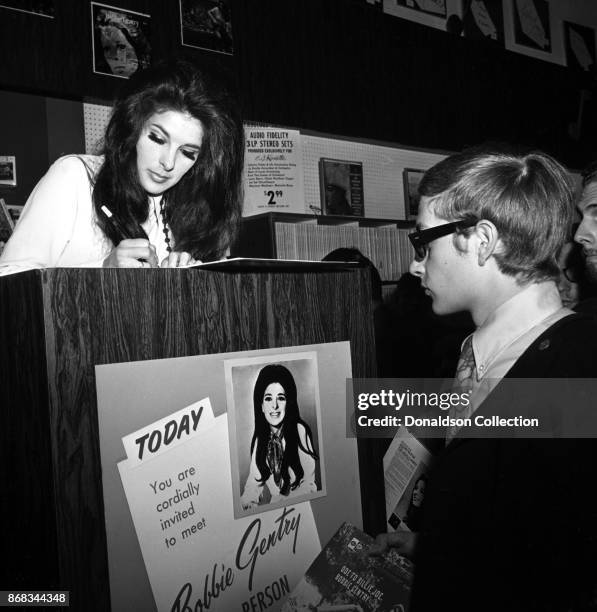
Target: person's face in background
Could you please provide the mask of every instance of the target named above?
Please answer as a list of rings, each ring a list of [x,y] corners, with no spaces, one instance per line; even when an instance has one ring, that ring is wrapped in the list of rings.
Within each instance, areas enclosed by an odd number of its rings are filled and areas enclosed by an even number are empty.
[[[577,249],[581,248],[575,242],[569,242],[564,244],[558,258],[558,265],[561,271],[557,284],[562,302],[565,307],[572,308],[577,305],[580,300],[580,296],[581,288],[579,282],[581,278],[582,270],[580,269]]]
[[[105,59],[114,75],[128,77],[134,73],[138,67],[138,58],[133,48],[119,28],[113,25],[100,26],[101,43]]]
[[[421,479],[421,480],[417,481],[413,490],[412,497],[412,504],[416,507],[420,507],[423,501],[425,488],[425,481]]]
[[[271,383],[265,390],[262,405],[262,410],[267,421],[271,428],[279,428],[282,424],[285,417],[286,405],[286,396],[284,388],[278,383]]]
[[[145,123],[136,146],[138,175],[140,184],[147,193],[154,196],[160,195],[177,184],[186,173],[191,169],[198,157],[203,138],[203,127],[200,121],[188,114],[173,110],[168,110],[154,113]]]
[[[584,254],[586,259],[586,270],[589,276],[595,281],[597,281],[597,181],[592,181],[585,186],[583,190],[577,207],[582,219],[574,237],[575,241],[582,245]]]

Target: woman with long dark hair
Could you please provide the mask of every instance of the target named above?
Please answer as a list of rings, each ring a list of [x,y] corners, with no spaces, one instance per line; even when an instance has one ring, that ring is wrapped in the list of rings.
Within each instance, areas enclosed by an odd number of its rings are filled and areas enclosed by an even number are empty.
[[[251,465],[241,498],[242,508],[247,509],[266,502],[263,490],[267,487],[271,497],[270,504],[286,497],[295,496],[316,491],[315,468],[318,457],[315,451],[310,427],[300,416],[297,398],[297,388],[292,374],[285,366],[278,364],[270,364],[261,369],[255,383],[253,395],[254,419],[254,431],[250,447]]]
[[[409,527],[411,531],[419,532],[421,519],[422,507],[427,480],[426,475],[421,475],[416,481],[411,492],[411,496],[406,515],[403,522]]]
[[[41,267],[178,267],[199,260],[214,260],[224,255],[236,232],[241,212],[241,178],[244,150],[243,126],[233,99],[215,78],[187,61],[174,60],[137,73],[127,84],[115,105],[104,139],[102,156],[70,155],[56,161],[32,192],[12,236],[0,258],[0,274]]]

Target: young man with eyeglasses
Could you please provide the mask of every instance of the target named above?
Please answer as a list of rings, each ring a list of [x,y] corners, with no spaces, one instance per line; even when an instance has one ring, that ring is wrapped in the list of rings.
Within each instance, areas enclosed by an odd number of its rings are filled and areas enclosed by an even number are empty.
[[[541,153],[518,154],[500,149],[472,149],[447,158],[426,172],[419,186],[420,200],[416,231],[409,236],[416,253],[409,272],[419,277],[438,315],[468,310],[477,328],[464,344],[473,360],[469,380],[475,400],[471,413],[511,408],[499,403],[507,379],[597,377],[597,323],[562,307],[556,284],[559,271],[555,257],[569,234],[573,211],[573,192],[568,174],[553,158]],[[597,460],[595,439],[521,439],[519,434],[497,438],[468,437],[458,430],[450,433],[427,482],[421,529],[418,535],[391,534],[377,538],[381,548],[390,543],[415,552],[416,567],[411,612],[462,611],[583,611],[597,608],[597,496],[594,483]]]

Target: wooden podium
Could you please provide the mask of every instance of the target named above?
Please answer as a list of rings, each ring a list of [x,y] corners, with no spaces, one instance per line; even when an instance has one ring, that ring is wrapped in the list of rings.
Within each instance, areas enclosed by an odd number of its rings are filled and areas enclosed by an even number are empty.
[[[4,471],[2,503],[6,567],[0,589],[61,589],[71,591],[71,610],[110,610],[110,600],[100,460],[94,366],[101,364],[350,340],[354,378],[375,376],[375,352],[369,272],[365,268],[298,271],[209,271],[197,268],[176,270],[86,269],[58,269],[36,270],[0,278],[0,397],[2,466]],[[379,509],[379,480],[367,478],[361,470],[369,468],[366,445],[359,445],[364,528],[372,532],[383,528],[383,499]]]

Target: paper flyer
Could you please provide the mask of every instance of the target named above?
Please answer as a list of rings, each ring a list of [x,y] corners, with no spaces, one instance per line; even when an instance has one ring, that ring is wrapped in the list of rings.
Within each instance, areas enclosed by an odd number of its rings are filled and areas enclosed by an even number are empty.
[[[122,440],[128,457],[118,467],[158,611],[208,610],[228,612],[261,609],[277,611],[321,549],[310,503],[284,507],[237,520],[233,517],[227,414],[215,417],[208,397],[126,436]]]
[[[431,453],[404,427],[400,427],[384,456],[383,462],[384,472],[387,524],[390,531],[397,530],[418,531],[420,516],[420,511],[424,497],[427,479],[426,475],[433,459]]]
[[[301,138],[300,131],[271,127],[245,127],[246,147],[244,173],[244,200],[243,215],[246,216],[267,212],[277,211],[301,213],[305,213]]]

